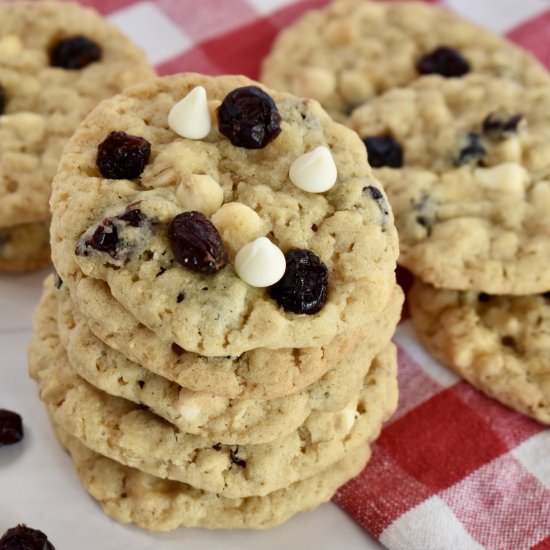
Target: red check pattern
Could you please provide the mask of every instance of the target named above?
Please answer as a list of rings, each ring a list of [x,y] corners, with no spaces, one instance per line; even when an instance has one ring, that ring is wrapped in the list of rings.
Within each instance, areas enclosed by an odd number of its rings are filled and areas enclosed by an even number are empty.
[[[419,348],[406,319],[398,329],[400,402],[398,411],[384,430],[375,446],[371,462],[362,474],[339,491],[334,500],[391,550],[466,550],[484,548],[495,550],[550,549],[550,432],[537,423],[490,400],[440,367]],[[210,74],[241,73],[257,79],[261,61],[278,32],[305,11],[328,4],[328,0],[120,0],[80,0],[82,4],[94,7],[119,25],[149,52],[161,75],[181,71],[197,71]],[[442,0],[451,8],[468,17],[484,17],[483,22],[525,47],[550,67],[550,5],[544,0],[492,0],[489,18],[486,5],[468,0]],[[509,25],[511,15],[515,25]]]

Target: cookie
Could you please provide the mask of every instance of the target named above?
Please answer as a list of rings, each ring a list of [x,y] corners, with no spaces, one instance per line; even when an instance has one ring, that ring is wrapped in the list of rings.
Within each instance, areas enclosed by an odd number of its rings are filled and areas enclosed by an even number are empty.
[[[550,366],[548,361],[550,346],[549,328],[550,324],[550,303],[547,296],[541,295],[519,296],[493,296],[482,293],[439,290],[417,280],[410,291],[409,304],[412,320],[419,336],[429,352],[485,394],[516,410],[532,417],[545,424],[550,424]]]
[[[376,140],[373,149],[377,162],[370,162],[375,168],[419,168],[441,173],[466,165],[491,167],[506,163],[521,164],[536,181],[545,178],[550,170],[549,152],[550,120],[550,86],[528,86],[515,80],[480,74],[471,74],[458,79],[447,79],[437,75],[427,76],[414,82],[410,86],[391,90],[356,109],[347,123],[365,140],[383,137],[392,138],[394,145],[403,151],[400,166],[392,166],[376,148]],[[393,151],[389,145],[387,151]]]
[[[58,307],[58,324],[60,339],[67,352],[69,360],[76,373],[92,385],[105,392],[145,406],[154,413],[173,424],[183,432],[207,437],[226,444],[255,444],[271,442],[287,435],[298,429],[312,411],[334,412],[344,408],[357,392],[370,365],[372,353],[368,342],[359,344],[353,351],[319,380],[297,393],[281,398],[268,400],[248,399],[232,399],[203,392],[194,392],[149,371],[110,348],[91,333],[84,320],[75,315],[73,309],[64,304],[57,306],[53,286],[50,279],[45,285],[45,291],[39,308],[50,310]],[[386,347],[379,361],[384,363],[390,360],[393,349]]]
[[[309,11],[301,18],[280,33],[262,67],[261,80],[271,87],[318,100],[336,120],[344,120],[353,109],[389,89],[406,85],[425,74],[440,74],[453,80],[471,72],[505,77],[529,85],[548,84],[548,77],[544,68],[530,55],[501,38],[436,6],[417,2],[366,2],[359,0],[335,1],[323,9]]]
[[[481,291],[493,294],[532,294],[550,290],[550,275],[543,267],[550,252],[550,226],[546,214],[550,199],[550,87],[527,88],[516,82],[472,74],[462,79],[445,80],[439,77],[427,77],[406,88],[390,91],[354,112],[349,124],[363,137],[388,136],[402,148],[402,164],[393,168],[384,162],[375,171],[384,182],[396,216],[401,251],[399,261],[419,278],[440,288]]]
[[[20,2],[2,3],[0,11],[0,228],[4,231],[27,232],[30,224],[45,224],[49,216],[48,202],[51,185],[64,145],[78,125],[99,101],[116,93],[128,85],[153,76],[153,72],[147,63],[143,52],[116,28],[91,10],[66,2]],[[40,235],[35,254],[27,256],[33,246],[29,243],[23,243],[24,250],[14,252],[14,259],[1,257],[0,270],[29,270],[44,265],[46,257],[42,239]]]
[[[121,523],[133,523],[152,531],[168,531],[181,527],[198,527],[214,529],[244,528],[249,529],[263,529],[279,525],[295,514],[311,510],[331,498],[338,488],[361,471],[370,457],[369,447],[364,445],[351,452],[339,462],[316,475],[264,496],[231,499],[196,489],[186,484],[158,478],[120,464],[90,450],[60,427],[54,425],[55,432],[63,446],[69,451],[75,464],[78,476],[86,489],[100,504],[105,512]]]
[[[185,350],[208,356],[238,355],[253,348],[321,347],[338,336],[367,324],[387,306],[395,284],[394,268],[397,255],[397,236],[388,204],[366,161],[363,144],[353,132],[333,122],[316,102],[262,89],[243,76],[208,77],[195,74],[183,74],[153,80],[134,87],[100,105],[79,128],[66,148],[53,187],[52,255],[57,271],[73,293],[82,276],[106,281],[115,299],[163,340],[173,342]],[[183,99],[197,111],[182,119],[196,121],[192,130],[210,128],[203,139],[183,138],[170,128],[168,120]],[[237,264],[246,266],[262,279],[277,274],[279,281],[250,281]],[[119,144],[132,153],[116,161]],[[270,268],[259,258],[270,257]]]
[[[354,332],[336,337],[330,344],[317,348],[307,348],[255,349],[236,357],[229,356],[210,358],[187,352],[169,342],[164,342],[127,312],[112,296],[104,282],[86,278],[79,281],[77,287],[78,309],[70,303],[66,286],[59,289],[60,304],[70,310],[77,309],[82,313],[90,330],[107,345],[144,368],[192,391],[204,392],[232,399],[274,399],[298,392],[316,381],[345,357],[362,341],[370,349],[368,357],[372,358],[385,347],[392,335],[400,315],[403,296],[401,289],[395,284],[389,305],[369,325]]]
[[[10,227],[0,228],[0,272],[25,272],[35,270],[50,264],[49,227],[49,219],[41,222],[25,224],[21,224]]]
[[[35,335],[29,349],[29,371],[39,384],[41,398],[46,404],[56,423],[88,447],[118,462],[160,477],[183,482],[198,488],[231,498],[262,495],[284,488],[296,481],[312,476],[342,459],[350,451],[376,438],[383,422],[394,412],[397,402],[396,359],[395,348],[385,364],[374,363],[365,378],[361,391],[340,411],[333,413],[313,412],[295,432],[275,442],[257,445],[224,445],[215,440],[184,433],[143,407],[126,400],[103,393],[76,375],[59,340],[54,311],[40,309],[34,314]]]

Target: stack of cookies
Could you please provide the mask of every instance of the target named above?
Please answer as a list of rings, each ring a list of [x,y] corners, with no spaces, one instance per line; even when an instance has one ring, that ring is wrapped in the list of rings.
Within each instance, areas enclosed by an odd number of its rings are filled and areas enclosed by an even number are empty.
[[[550,78],[540,63],[513,45],[434,6],[412,2],[379,4],[354,0],[344,0],[307,15],[280,36],[264,66],[263,81],[315,97],[363,138],[370,164],[385,187],[396,217],[401,251],[399,262],[419,278],[410,292],[410,313],[419,335],[429,351],[472,384],[503,403],[546,423],[550,423],[550,302],[550,274],[546,268],[550,250],[550,224],[547,213],[550,203]]]
[[[78,125],[99,101],[118,92],[128,85],[153,76],[153,71],[146,62],[144,54],[117,29],[92,11],[73,4],[46,1],[42,2],[19,1],[1,4],[0,12],[0,272],[20,272],[33,270],[50,263],[48,202],[53,178],[64,145]]]
[[[390,341],[400,314],[402,295],[393,274],[399,246],[392,213],[383,190],[368,165],[363,144],[354,132],[332,121],[317,102],[265,89],[243,77],[209,77],[186,73],[139,84],[100,104],[77,130],[65,149],[52,189],[52,253],[57,275],[48,279],[34,319],[35,335],[30,347],[30,374],[36,379],[56,433],[73,458],[83,484],[110,516],[157,531],[183,526],[264,528],[277,524],[330,498],[338,487],[363,469],[369,457],[369,446],[397,405],[396,352]]]

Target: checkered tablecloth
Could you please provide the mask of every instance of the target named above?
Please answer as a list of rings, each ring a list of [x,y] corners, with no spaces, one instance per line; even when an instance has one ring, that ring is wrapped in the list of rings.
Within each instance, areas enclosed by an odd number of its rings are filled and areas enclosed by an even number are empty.
[[[393,550],[466,550],[482,548],[497,550],[550,549],[550,430],[488,399],[436,363],[420,347],[409,323],[405,321],[397,328],[396,341],[400,349],[400,403],[398,411],[384,430],[375,447],[372,459],[363,474],[339,491],[335,501],[387,547]],[[324,5],[326,0],[150,0],[81,0],[82,4],[94,7],[119,26],[145,49],[161,75],[181,71],[197,71],[211,74],[240,73],[257,78],[261,60],[268,51],[277,32],[306,10]],[[529,50],[550,66],[550,2],[546,0],[444,0],[449,8],[496,32],[504,34]]]

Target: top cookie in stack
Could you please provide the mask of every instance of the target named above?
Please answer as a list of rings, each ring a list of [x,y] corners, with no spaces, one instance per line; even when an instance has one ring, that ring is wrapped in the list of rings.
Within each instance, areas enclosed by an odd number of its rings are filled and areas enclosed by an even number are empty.
[[[96,110],[70,141],[56,176],[52,200],[52,250],[55,267],[77,300],[80,282],[88,277],[107,282],[114,298],[162,339],[204,356],[238,355],[253,349],[320,346],[356,329],[383,311],[393,291],[397,240],[392,215],[379,184],[373,178],[361,143],[352,133],[332,122],[316,102],[292,99],[281,92],[272,99],[244,78],[210,79],[192,75],[159,80],[153,90],[149,84],[132,89]],[[193,101],[206,92],[208,103],[203,98],[204,136],[200,139],[182,138],[168,126],[168,116],[175,104],[193,90]],[[254,269],[272,271],[277,281],[280,254],[269,247],[266,237],[287,255],[288,275],[274,286],[268,275],[256,274]],[[243,247],[259,238],[256,247],[241,257],[251,274],[239,277],[237,256]],[[210,128],[210,119],[218,108],[219,127]],[[203,214],[178,216],[184,210],[199,211]],[[175,129],[188,136],[186,129]]]
[[[153,72],[141,51],[117,29],[92,11],[71,3],[18,1],[2,4],[0,10],[0,271],[28,271],[49,263],[49,199],[52,180],[64,145],[78,125],[100,100],[115,94],[128,85],[153,76]]]
[[[368,460],[368,446],[397,405],[396,352],[390,341],[400,314],[402,295],[394,276],[398,247],[392,212],[381,187],[370,171],[363,144],[352,131],[332,121],[317,102],[262,88],[244,77],[209,77],[187,73],[148,81],[100,104],[81,125],[65,149],[52,189],[52,255],[58,275],[55,285],[49,280],[35,318],[35,335],[30,352],[30,373],[38,382],[59,437],[72,454],[87,487],[113,516],[153,529],[170,529],[180,525],[214,527],[267,527],[330,498],[337,487],[358,472]],[[91,462],[109,465],[90,481],[82,464]],[[118,484],[110,478],[145,479],[148,489]],[[163,501],[170,511],[162,515],[150,503]],[[175,503],[189,500],[183,513]]]

